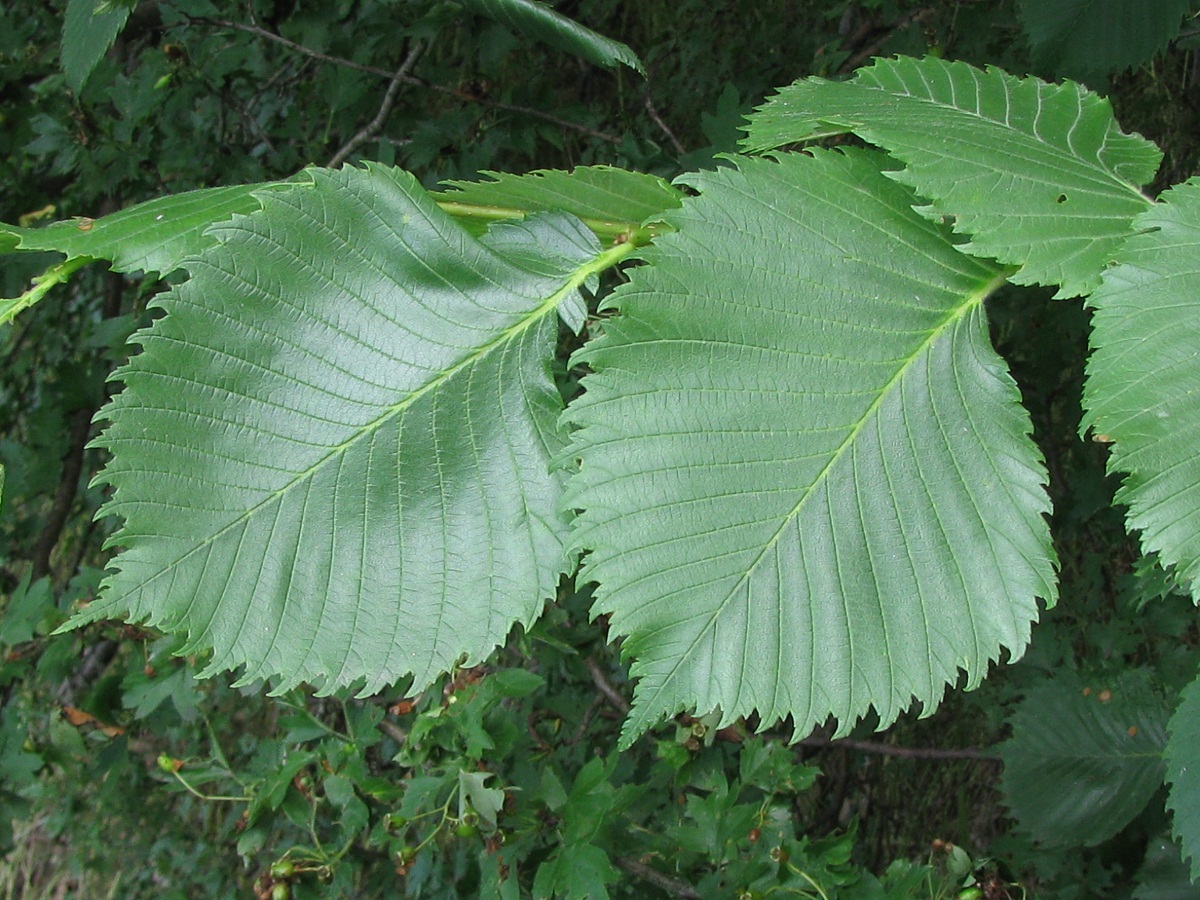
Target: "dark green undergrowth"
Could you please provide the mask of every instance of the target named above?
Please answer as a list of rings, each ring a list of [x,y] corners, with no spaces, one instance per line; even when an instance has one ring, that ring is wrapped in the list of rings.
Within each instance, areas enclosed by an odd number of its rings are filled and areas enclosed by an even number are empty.
[[[274,697],[224,676],[195,680],[206,661],[154,629],[108,622],[52,636],[70,613],[97,596],[113,522],[94,517],[106,495],[91,479],[104,463],[91,418],[112,392],[105,377],[129,355],[128,337],[153,319],[146,306],[167,284],[90,267],[0,331],[0,458],[5,474],[0,521],[0,847],[0,897],[488,897],[1155,898],[1192,896],[1187,870],[1172,839],[1161,784],[1109,832],[1068,834],[1047,809],[1012,795],[1026,727],[1038,710],[1131,696],[1166,715],[1198,668],[1196,608],[1126,531],[1104,443],[1078,436],[1089,313],[1038,288],[1007,288],[988,302],[993,338],[1021,387],[1048,470],[1062,598],[1036,625],[1031,649],[969,693],[952,691],[928,718],[916,708],[880,734],[869,719],[836,741],[832,722],[792,745],[789,723],[759,733],[756,719],[718,729],[718,718],[680,715],[618,752],[631,686],[603,618],[589,619],[590,587],[564,579],[556,602],[480,666],[458,670],[411,698],[404,682],[369,698],[297,687]],[[60,28],[67,5],[17,1],[0,14],[0,221],[29,224],[72,216],[96,217],[168,192],[287,178],[307,165],[375,160],[408,168],[428,187],[481,173],[610,164],[663,176],[720,165],[718,154],[736,150],[743,117],[776,87],[810,74],[841,78],[876,56],[930,53],[1052,78],[1068,73],[1038,45],[1024,4],[910,0],[632,3],[582,0],[554,4],[559,12],[636,50],[648,73],[602,68],[527,39],[456,3],[371,1],[141,4],[79,91],[60,72]],[[1196,170],[1195,54],[1186,31],[1153,57],[1087,77],[1089,86],[1111,92],[1121,123],[1154,139],[1167,153],[1157,190]],[[46,259],[0,256],[0,296],[18,296]],[[390,103],[387,78],[419,44],[422,49]],[[555,376],[563,396],[574,396],[583,370],[560,364]],[[564,349],[579,342],[562,328]]]

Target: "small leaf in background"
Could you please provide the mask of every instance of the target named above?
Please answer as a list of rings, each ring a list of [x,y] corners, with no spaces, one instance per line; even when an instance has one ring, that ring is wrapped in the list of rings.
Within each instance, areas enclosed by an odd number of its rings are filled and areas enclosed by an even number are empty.
[[[1167,780],[1170,786],[1167,804],[1173,815],[1173,833],[1182,846],[1183,855],[1188,860],[1192,879],[1200,879],[1200,678],[1183,689],[1180,702],[1169,723],[1170,736],[1166,746]]]
[[[505,793],[502,789],[487,787],[486,782],[495,776],[491,773],[459,771],[458,775],[460,804],[459,813],[460,818],[468,809],[472,810],[490,827],[495,827],[497,816],[505,801]]]
[[[608,855],[604,850],[591,844],[576,843],[561,845],[548,860],[539,866],[534,880],[533,893],[535,898],[560,898],[564,900],[607,900],[610,895],[607,888],[621,877],[619,871],[613,867]]]
[[[125,26],[134,4],[125,0],[114,0],[110,3],[103,0],[68,0],[62,36],[62,64],[69,86],[78,94],[92,71],[112,45]]]
[[[1165,701],[1151,686],[1152,676],[1143,669],[1122,673],[1112,684],[1084,682],[1069,674],[1031,690],[1011,720],[1012,738],[999,748],[1004,762],[1003,784],[1006,801],[1021,825],[1048,847],[1093,846],[1116,834],[1141,812],[1162,783],[1164,768],[1162,759],[1169,710]]]
[[[1141,136],[1122,133],[1107,101],[1073,83],[1057,85],[1031,78],[1017,78],[998,69],[981,70],[960,62],[904,58],[879,60],[844,83],[809,77],[784,88],[751,116],[744,147],[758,151],[850,131],[891,153],[907,167],[889,174],[931,202],[921,211],[932,217],[947,217],[955,232],[971,237],[959,250],[1021,267],[1012,277],[1014,283],[1059,286],[1058,298],[1087,294],[1096,287],[1115,250],[1132,231],[1132,219],[1151,203],[1138,189],[1154,177],[1163,154]]]
[[[151,676],[133,670],[123,683],[124,692],[122,702],[126,709],[131,709],[135,718],[140,719],[147,717],[167,700],[171,700],[183,721],[194,721],[198,715],[197,707],[201,700],[193,670],[186,668]]]
[[[13,591],[9,594],[0,625],[0,643],[11,645],[19,644],[31,640],[37,632],[39,626],[49,613],[55,611],[55,598],[48,578],[42,578],[30,584],[30,575],[26,574]]]
[[[1190,876],[1187,864],[1181,858],[1179,844],[1168,837],[1160,837],[1150,841],[1143,862],[1136,875],[1136,887],[1133,893],[1134,900],[1196,900],[1197,886]]]
[[[1190,0],[1019,0],[1019,14],[1033,52],[1035,64],[1046,74],[1089,81],[1148,62],[1180,32],[1181,23],[1193,5]]]
[[[322,782],[327,799],[339,810],[338,822],[343,830],[342,840],[346,841],[351,839],[367,825],[369,818],[369,811],[367,806],[357,794],[353,782],[348,778],[341,775],[327,775]]]
[[[1158,203],[1134,221],[1138,232],[1116,253],[1116,264],[1105,272],[1102,286],[1087,300],[1094,310],[1083,402],[1085,410],[1081,428],[1103,436],[1110,445],[1109,470],[1125,474],[1115,500],[1126,505],[1128,527],[1141,532],[1143,551],[1157,553],[1194,600],[1200,600],[1200,370],[1196,364],[1196,349],[1200,344],[1200,306],[1188,299],[1200,296],[1200,179],[1192,179],[1162,194]]]
[[[459,0],[466,8],[493,19],[516,33],[541,41],[558,49],[571,53],[596,64],[611,68],[622,64],[644,75],[644,68],[639,58],[628,46],[591,30],[536,0]]]

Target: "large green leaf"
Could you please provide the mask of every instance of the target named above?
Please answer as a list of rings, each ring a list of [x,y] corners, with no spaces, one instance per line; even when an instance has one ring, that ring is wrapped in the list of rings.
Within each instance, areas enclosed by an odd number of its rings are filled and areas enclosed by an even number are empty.
[[[1166,741],[1167,705],[1149,686],[1151,680],[1143,670],[1124,674],[1110,689],[1101,683],[1086,685],[1073,676],[1065,676],[1030,691],[1012,719],[1013,738],[1000,747],[1005,769],[1003,780],[1006,801],[1023,827],[1048,846],[1092,846],[1112,837],[1140,813],[1163,781],[1162,751]]]
[[[603,36],[565,16],[537,0],[458,0],[466,7],[491,18],[518,33],[581,57],[593,63],[611,68],[621,63],[644,75],[644,69],[639,58],[627,45]]]
[[[1059,298],[1085,294],[1095,288],[1114,251],[1130,232],[1132,219],[1151,203],[1138,189],[1153,177],[1162,156],[1156,147],[1139,136],[1121,133],[1107,101],[1073,83],[1059,85],[934,58],[880,60],[848,82],[834,83],[817,78],[801,80],[782,90],[751,117],[746,147],[759,150],[851,131],[906,163],[894,176],[931,202],[922,211],[933,217],[950,217],[955,231],[972,237],[961,250],[1023,267],[1012,278],[1020,284],[1060,285]]]
[[[245,679],[278,676],[280,690],[303,680],[332,688],[357,682],[371,692],[412,672],[418,689],[461,659],[478,660],[503,639],[513,623],[533,620],[566,567],[560,479],[548,467],[563,443],[554,426],[562,403],[547,373],[556,338],[556,308],[579,284],[629,248],[601,252],[595,238],[577,219],[554,213],[494,227],[483,242],[468,236],[404,172],[374,168],[312,172],[313,183],[260,194],[261,212],[213,227],[217,244],[189,263],[190,280],[157,300],[167,314],[137,338],[144,350],[118,373],[127,387],[100,413],[110,423],[97,443],[114,454],[100,478],[115,489],[103,513],[125,517],[111,544],[122,548],[100,597],[73,624],[124,613],[189,635],[189,648],[213,647],[208,673],[245,665]]]
[[[1055,598],[1054,560],[1045,519],[1044,473],[1016,387],[989,343],[983,301],[1006,273],[956,251],[947,230],[913,212],[911,192],[880,173],[882,153],[814,151],[768,159],[736,159],[737,168],[687,177],[701,195],[666,217],[678,231],[661,237],[610,304],[620,312],[578,357],[595,369],[565,419],[579,427],[572,452],[582,463],[568,488],[568,504],[581,510],[574,544],[586,552],[584,574],[598,583],[595,612],[608,613],[639,681],[624,739],[628,743],[660,716],[685,708],[721,712],[724,723],[757,710],[764,725],[791,715],[797,736],[833,714],[843,733],[873,705],[886,726],[916,698],[930,711],[962,670],[974,686],[1003,649],[1021,654],[1040,598]]]
[[[1192,5],[1191,0],[1039,0],[1020,0],[1019,11],[1037,63],[1055,75],[1085,79],[1099,77],[1146,62],[1179,34],[1182,21]]]
[[[1157,204],[1134,221],[1138,232],[1117,254],[1118,264],[1105,273],[1103,284],[1088,301],[1094,308],[1092,346],[1084,392],[1084,428],[1111,443],[1110,470],[1126,474],[1116,500],[1127,505],[1128,525],[1141,531],[1143,547],[1175,567],[1179,584],[1200,602],[1200,371],[1195,362],[1200,341],[1200,209],[1200,180],[1191,180],[1164,193]]]
[[[1180,702],[1169,722],[1169,736],[1165,753],[1168,779],[1170,786],[1167,804],[1173,814],[1173,833],[1182,845],[1183,856],[1190,860],[1190,874],[1193,881],[1200,880],[1200,678],[1183,689]]]

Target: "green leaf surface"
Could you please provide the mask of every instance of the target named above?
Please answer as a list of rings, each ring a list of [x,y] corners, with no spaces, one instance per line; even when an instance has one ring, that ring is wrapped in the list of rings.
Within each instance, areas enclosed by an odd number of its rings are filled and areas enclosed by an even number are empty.
[[[518,34],[537,40],[602,66],[612,68],[622,64],[644,75],[644,69],[640,59],[627,45],[603,36],[536,0],[458,0],[468,9],[491,18]]]
[[[680,205],[683,194],[661,178],[606,166],[576,167],[573,171],[539,170],[518,176],[488,171],[479,173],[488,180],[443,182],[448,191],[436,196],[447,202],[530,212],[557,210],[572,214],[587,222],[612,223],[619,228],[628,228],[642,223]]]
[[[55,598],[49,581],[43,577],[31,583],[31,575],[27,572],[20,582],[8,595],[0,621],[0,642],[11,646],[32,640],[42,623],[55,609]]]
[[[758,711],[763,726],[792,715],[796,737],[834,715],[843,734],[873,705],[885,727],[917,698],[930,711],[962,670],[973,687],[1004,648],[1019,657],[1037,613],[1036,598],[1055,599],[1054,559],[1046,522],[1045,474],[1016,387],[989,343],[983,302],[1005,273],[956,251],[946,230],[913,212],[911,192],[880,172],[882,153],[817,151],[772,160],[743,158],[732,168],[687,177],[702,195],[666,218],[677,230],[660,238],[610,302],[620,312],[576,358],[594,368],[564,420],[578,426],[571,454],[582,463],[568,487],[567,504],[582,511],[573,544],[587,554],[583,575],[597,582],[595,614],[607,613],[639,680],[623,740],[628,743],[662,716],[687,708],[721,712],[723,724]]]
[[[599,847],[589,844],[567,844],[559,847],[548,860],[540,864],[534,880],[533,895],[539,898],[560,898],[564,900],[609,900],[608,886],[618,881],[621,875],[612,865],[606,852]]]
[[[628,249],[600,252],[594,237],[576,219],[553,213],[494,228],[483,242],[465,234],[405,172],[375,167],[312,172],[313,183],[261,194],[262,211],[213,228],[216,245],[189,264],[190,280],[156,300],[168,314],[135,338],[144,348],[118,373],[126,388],[100,413],[110,423],[96,443],[113,453],[99,480],[115,488],[102,513],[125,518],[110,544],[122,548],[100,596],[73,624],[124,614],[188,635],[190,650],[213,647],[206,674],[245,665],[245,680],[277,677],[276,692],[306,680],[329,690],[357,682],[367,694],[412,672],[416,691],[458,662],[480,660],[519,622],[535,619],[566,566],[560,478],[548,466],[564,444],[554,425],[562,403],[547,371],[556,338],[555,309],[578,285]],[[535,270],[510,264],[508,256],[529,260],[538,246],[548,262]]]
[[[1182,846],[1182,855],[1189,863],[1189,872],[1194,881],[1200,879],[1200,678],[1183,689],[1180,702],[1170,720],[1169,727],[1170,734],[1165,751],[1167,773],[1166,778],[1170,785],[1167,804],[1173,815],[1173,833]]]
[[[54,223],[38,229],[4,225],[0,237],[4,239],[3,250],[57,251],[72,259],[83,257],[108,260],[113,271],[124,273],[142,271],[166,274],[180,267],[184,259],[214,244],[216,240],[205,233],[210,226],[239,214],[248,214],[261,208],[260,193],[290,184],[303,184],[306,176],[302,174],[297,181],[209,188],[159,198],[132,206],[97,219],[83,217]]]
[[[1143,862],[1135,878],[1136,885],[1132,900],[1195,900],[1197,889],[1189,875],[1188,866],[1182,861],[1178,844],[1165,837],[1153,839],[1147,848]]]
[[[459,818],[469,811],[474,811],[487,826],[494,827],[499,813],[505,801],[505,794],[502,789],[486,786],[487,781],[495,777],[492,773],[459,771],[458,775],[459,781]]]
[[[1109,690],[1102,684],[1086,684],[1074,676],[1065,676],[1031,690],[1011,720],[1013,738],[1000,747],[1004,765],[1003,784],[1006,801],[1021,824],[1048,847],[1093,846],[1113,836],[1139,814],[1163,781],[1162,750],[1166,742],[1167,705],[1150,687],[1146,671],[1126,672]]]
[[[1088,80],[1147,62],[1179,33],[1182,21],[1192,5],[1191,0],[1054,0],[1020,0],[1019,12],[1037,64],[1050,74]]]
[[[1115,500],[1126,505],[1128,526],[1141,532],[1142,547],[1174,567],[1177,582],[1200,602],[1200,372],[1196,365],[1196,349],[1200,344],[1200,309],[1193,299],[1200,295],[1200,180],[1193,179],[1164,193],[1157,204],[1134,222],[1139,233],[1128,241],[1089,302],[1094,309],[1089,360],[1083,398],[1085,410],[1082,427],[1110,444],[1109,470],[1126,475]]]
[[[1022,267],[1011,279],[1018,284],[1059,285],[1058,298],[1087,294],[1099,284],[1101,272],[1130,231],[1132,220],[1151,203],[1138,189],[1154,176],[1162,156],[1155,146],[1139,136],[1121,133],[1107,101],[1073,83],[1054,85],[1032,78],[1019,79],[994,68],[983,71],[957,61],[902,58],[879,61],[841,84],[813,77],[787,86],[752,116],[745,147],[756,151],[848,132],[885,149],[907,166],[892,175],[931,202],[921,211],[932,217],[949,217],[955,231],[971,238],[960,250]]]
[[[126,3],[112,3],[102,6],[100,0],[68,0],[64,21],[61,52],[63,69],[70,87],[77,93],[81,90],[89,75],[115,41],[124,28],[133,5]]]

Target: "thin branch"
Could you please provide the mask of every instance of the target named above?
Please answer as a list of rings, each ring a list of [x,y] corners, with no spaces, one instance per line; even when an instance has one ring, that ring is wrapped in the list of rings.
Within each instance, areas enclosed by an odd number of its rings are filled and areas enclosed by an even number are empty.
[[[967,759],[991,762],[997,762],[1001,759],[997,755],[971,748],[961,749],[909,748],[874,742],[844,739],[834,741],[819,737],[810,737],[799,742],[800,746],[819,748],[846,749],[889,756],[905,758],[938,760]]]
[[[468,102],[474,102],[490,108],[516,113],[534,118],[614,144],[621,144],[624,137],[593,129],[538,109],[479,97],[469,92],[432,82],[406,73],[400,80],[405,83],[418,86]],[[351,60],[327,55],[292,41],[267,29],[228,20],[205,17],[187,17],[191,23],[241,31],[281,45],[316,60],[382,77],[391,80],[395,74],[379,67],[357,63]]]
[[[634,876],[673,896],[683,898],[687,900],[701,900],[701,896],[694,887],[680,880],[667,875],[636,859],[629,857],[617,857],[614,861],[617,866]]]
[[[933,7],[926,7],[899,18],[867,45],[855,52],[839,67],[839,71],[846,73],[854,71],[872,57],[879,55],[885,43],[897,33],[917,24],[921,24],[937,12]],[[863,26],[862,41],[871,35],[875,29],[868,24]],[[850,41],[852,47],[860,37],[856,35],[856,40]]]
[[[72,415],[68,448],[63,460],[63,468],[56,493],[32,552],[32,578],[35,580],[49,574],[51,555],[60,538],[78,491],[84,456],[90,431],[93,412],[89,407],[75,411]]]
[[[664,133],[677,153],[681,155],[686,154],[686,149],[673,132],[661,117],[648,92],[644,98],[644,104],[646,109],[651,118]]]
[[[402,746],[406,743],[407,738],[407,734],[404,729],[384,717],[377,725],[378,730],[398,744]]]
[[[340,165],[360,146],[378,133],[388,118],[398,96],[404,78],[408,75],[423,51],[424,45],[418,41],[412,47],[391,77],[390,82],[379,109],[373,119],[339,149],[325,165],[330,168]]]
[[[592,658],[586,658],[585,664],[596,686],[616,709],[623,714],[627,714],[630,710],[630,703],[611,684],[598,664]]]

